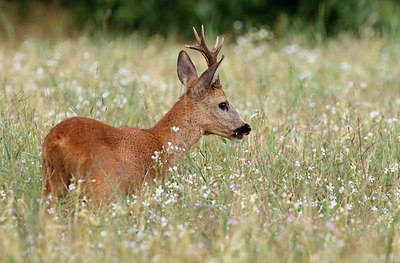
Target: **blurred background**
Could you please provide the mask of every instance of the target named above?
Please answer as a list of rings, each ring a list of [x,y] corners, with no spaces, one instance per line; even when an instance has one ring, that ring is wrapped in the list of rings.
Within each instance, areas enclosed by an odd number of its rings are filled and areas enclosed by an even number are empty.
[[[15,40],[26,34],[35,34],[45,37],[69,36],[83,32],[90,34],[106,33],[117,34],[129,34],[133,32],[145,35],[176,36],[191,37],[192,32],[187,28],[193,25],[206,24],[208,29],[229,34],[238,35],[249,30],[264,28],[272,33],[274,37],[284,37],[289,34],[301,32],[308,32],[322,39],[345,32],[360,36],[364,35],[397,36],[400,31],[400,4],[398,0],[229,0],[199,0],[193,1],[179,0],[34,0],[0,0],[0,36],[4,39]]]

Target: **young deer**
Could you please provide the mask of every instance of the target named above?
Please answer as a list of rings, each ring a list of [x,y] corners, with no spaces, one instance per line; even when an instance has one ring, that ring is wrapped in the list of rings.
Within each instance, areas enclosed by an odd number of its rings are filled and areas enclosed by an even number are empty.
[[[206,46],[203,26],[200,39],[194,27],[193,30],[199,45],[186,47],[200,52],[207,61],[208,69],[199,77],[191,60],[185,51],[180,51],[177,64],[177,71],[179,79],[186,87],[186,91],[167,114],[153,127],[149,129],[137,129],[124,126],[117,128],[92,119],[77,117],[65,120],[54,127],[44,140],[42,157],[44,168],[45,187],[44,196],[60,197],[68,192],[68,187],[72,181],[81,183],[81,189],[85,195],[99,203],[103,200],[109,198],[114,194],[126,194],[139,188],[147,178],[163,177],[166,169],[179,161],[183,152],[192,147],[202,135],[214,134],[234,140],[239,140],[250,133],[251,129],[243,120],[228,101],[220,83],[218,71],[224,56],[217,63],[217,56],[223,44],[223,38],[220,44],[218,36],[214,46],[211,50]],[[179,149],[181,152],[171,154],[170,148]],[[155,163],[162,163],[163,168],[157,169]]]

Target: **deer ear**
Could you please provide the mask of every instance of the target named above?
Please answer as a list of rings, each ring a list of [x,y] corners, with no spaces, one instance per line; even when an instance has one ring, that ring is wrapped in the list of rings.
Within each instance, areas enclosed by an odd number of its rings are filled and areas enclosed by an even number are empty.
[[[191,60],[189,56],[186,52],[182,50],[179,54],[177,64],[177,69],[178,77],[182,84],[186,85],[190,82],[198,78],[196,69]]]
[[[213,65],[206,70],[200,77],[200,81],[201,85],[200,86],[206,89],[210,87],[212,85],[218,80],[219,80],[219,72],[218,74],[219,68],[224,58],[224,56],[223,55],[219,62]]]

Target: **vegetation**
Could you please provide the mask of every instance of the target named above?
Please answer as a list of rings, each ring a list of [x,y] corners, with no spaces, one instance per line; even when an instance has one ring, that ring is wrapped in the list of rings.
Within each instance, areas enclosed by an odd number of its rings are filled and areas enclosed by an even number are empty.
[[[331,36],[344,31],[359,34],[372,29],[384,35],[391,33],[400,33],[400,24],[399,19],[400,5],[397,0],[361,0],[353,1],[323,0],[319,1],[301,0],[282,1],[264,0],[216,0],[212,1],[204,0],[191,1],[173,0],[79,0],[10,0],[6,2],[9,10],[16,6],[19,10],[19,16],[32,21],[32,9],[39,4],[55,7],[60,7],[71,12],[76,26],[94,31],[116,31],[123,32],[140,31],[144,33],[157,34],[169,36],[172,32],[191,37],[191,33],[187,29],[188,25],[206,24],[218,32],[230,32],[239,34],[253,27],[260,28],[266,26],[274,29],[275,33],[284,35],[289,30],[302,30],[308,27],[324,36]]]
[[[176,57],[185,42],[136,37],[91,40],[85,37],[50,42],[28,37],[16,45],[0,43],[1,104],[0,112],[0,262],[9,262],[287,262],[397,262],[400,257],[399,221],[400,107],[400,48],[398,42],[387,42],[375,36],[358,38],[343,35],[320,44],[311,44],[303,37],[295,35],[286,40],[268,40],[269,32],[261,29],[227,40],[222,52],[226,57],[220,73],[228,97],[253,128],[252,133],[241,142],[233,142],[213,136],[204,137],[187,155],[186,159],[168,173],[167,180],[144,186],[141,192],[121,202],[97,208],[79,198],[79,182],[69,185],[70,197],[51,209],[42,197],[41,145],[50,128],[65,118],[77,115],[91,117],[116,126],[150,127],[169,109],[184,90],[176,76]],[[194,52],[190,53],[199,71],[205,68],[204,59]]]

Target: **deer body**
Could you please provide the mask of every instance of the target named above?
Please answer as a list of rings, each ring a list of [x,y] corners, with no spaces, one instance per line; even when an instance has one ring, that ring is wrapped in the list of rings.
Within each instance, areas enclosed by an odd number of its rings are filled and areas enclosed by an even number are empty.
[[[162,177],[165,170],[180,161],[183,154],[195,144],[203,134],[215,134],[226,137],[232,140],[238,140],[251,131],[250,126],[244,122],[234,109],[229,105],[222,87],[219,82],[218,69],[222,61],[216,62],[216,57],[222,45],[218,46],[218,40],[211,53],[205,45],[204,36],[203,27],[201,40],[194,29],[199,46],[188,46],[200,51],[206,59],[209,67],[199,78],[193,64],[185,51],[181,51],[178,58],[178,77],[186,87],[186,91],[172,108],[156,125],[149,129],[137,129],[124,126],[117,128],[89,118],[70,118],[55,126],[46,137],[43,144],[43,151],[42,156],[44,168],[45,183],[44,196],[60,197],[68,192],[68,187],[72,181],[81,183],[82,189],[86,196],[100,202],[105,199],[109,199],[113,194],[129,193],[139,188],[146,179],[153,179],[157,176]],[[163,168],[157,169],[157,163]]]

